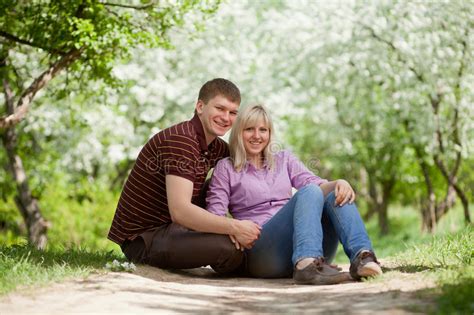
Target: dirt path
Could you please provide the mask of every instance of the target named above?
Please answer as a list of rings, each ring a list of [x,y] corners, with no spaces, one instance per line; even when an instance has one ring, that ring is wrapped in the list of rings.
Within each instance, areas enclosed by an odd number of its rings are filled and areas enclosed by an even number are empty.
[[[16,293],[5,296],[0,299],[0,314],[77,314],[84,313],[107,314],[188,313],[291,313],[372,314],[376,313],[407,314],[425,312],[434,302],[428,298],[421,298],[417,291],[434,286],[433,282],[425,278],[422,273],[405,273],[394,271],[391,276],[374,282],[351,282],[330,286],[299,286],[292,284],[291,279],[276,279],[268,280],[241,278],[218,278],[210,269],[204,268],[179,272],[171,272],[144,266],[139,266],[135,273],[113,273],[92,275],[85,279],[73,280],[20,294]]]

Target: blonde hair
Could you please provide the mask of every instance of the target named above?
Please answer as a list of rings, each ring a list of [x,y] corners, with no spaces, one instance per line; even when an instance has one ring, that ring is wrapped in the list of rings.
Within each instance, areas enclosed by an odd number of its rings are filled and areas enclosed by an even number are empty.
[[[269,141],[263,152],[263,157],[269,169],[273,170],[274,162],[273,154],[270,150],[270,145],[272,140],[273,128],[273,124],[270,116],[265,107],[262,105],[256,104],[258,105],[250,105],[244,108],[243,111],[239,112],[238,116],[234,124],[229,138],[230,154],[231,160],[236,171],[239,172],[243,169],[247,161],[247,156],[242,137],[243,130],[249,127],[255,126],[261,118],[269,130]]]

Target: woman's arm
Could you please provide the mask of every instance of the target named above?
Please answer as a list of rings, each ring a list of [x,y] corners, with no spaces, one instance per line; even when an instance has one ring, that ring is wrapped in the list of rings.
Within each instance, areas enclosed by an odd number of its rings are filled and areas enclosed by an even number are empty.
[[[283,151],[284,157],[287,164],[288,174],[290,178],[291,184],[294,188],[299,189],[311,183],[320,186],[328,181],[325,179],[323,179],[317,176],[306,167],[303,162],[298,159],[295,155],[288,151]]]
[[[346,180],[342,179],[338,179],[338,180],[327,182],[320,185],[320,189],[321,188],[325,196],[329,193],[333,191],[335,192],[336,200],[336,205],[342,206],[349,202],[350,204],[354,202],[356,195],[352,187]]]
[[[287,152],[288,156],[288,171],[293,188],[299,189],[311,183],[318,185],[322,190],[325,197],[329,192],[335,191],[336,199],[336,205],[342,206],[348,202],[350,203],[354,202],[356,196],[354,191],[349,183],[343,179],[332,181],[328,181],[317,176],[307,169],[305,165],[295,156],[289,152]]]
[[[212,176],[207,194],[206,202],[207,204],[207,211],[220,216],[226,215],[228,209],[231,196],[230,180],[228,172],[233,171],[233,167],[228,160],[222,160],[217,163]],[[231,241],[235,244],[237,249],[243,250],[245,248],[250,249],[259,236],[260,230],[260,226],[249,220],[236,220],[240,226],[253,231],[253,232],[258,231],[258,234],[255,238],[255,233],[251,236],[243,231],[239,231],[234,233],[229,233]]]

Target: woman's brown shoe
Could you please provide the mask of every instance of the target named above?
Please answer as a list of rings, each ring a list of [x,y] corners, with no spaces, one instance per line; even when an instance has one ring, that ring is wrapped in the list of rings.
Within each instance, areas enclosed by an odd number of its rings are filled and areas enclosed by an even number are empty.
[[[374,253],[368,250],[362,250],[358,255],[355,260],[351,263],[350,268],[350,273],[351,277],[355,280],[360,280],[361,278],[374,277],[382,274],[383,273],[379,263],[376,258]]]
[[[312,263],[303,269],[294,268],[293,278],[296,284],[328,285],[334,284],[338,284],[343,282],[351,280],[349,273],[345,272],[341,272],[336,268],[331,266],[325,262],[324,258],[316,258]]]

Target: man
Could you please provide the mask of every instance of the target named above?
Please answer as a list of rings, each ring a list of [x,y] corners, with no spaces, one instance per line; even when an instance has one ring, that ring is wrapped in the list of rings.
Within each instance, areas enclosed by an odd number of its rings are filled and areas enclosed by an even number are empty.
[[[163,268],[183,269],[210,265],[218,272],[225,273],[233,271],[242,263],[243,255],[241,245],[249,249],[259,236],[260,227],[251,221],[241,221],[214,215],[199,206],[201,193],[208,171],[222,158],[228,156],[227,144],[217,136],[224,135],[231,127],[236,117],[241,99],[239,90],[231,81],[218,78],[207,82],[201,88],[195,107],[195,113],[192,119],[162,130],[151,138],[142,149],[123,188],[109,233],[108,238],[120,245],[123,252],[129,260]]]

